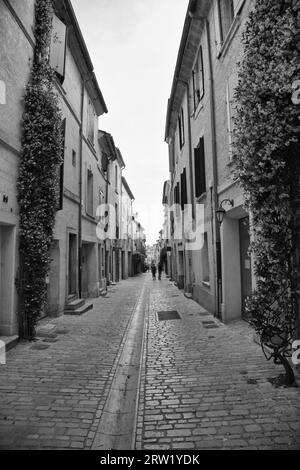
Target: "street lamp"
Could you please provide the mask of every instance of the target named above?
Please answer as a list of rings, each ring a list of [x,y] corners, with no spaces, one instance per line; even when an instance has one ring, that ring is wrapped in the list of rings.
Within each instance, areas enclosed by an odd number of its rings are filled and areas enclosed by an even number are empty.
[[[234,206],[234,200],[224,199],[220,204],[218,209],[216,209],[216,214],[219,225],[221,225],[224,219],[225,214],[226,212],[223,206],[223,204],[227,203],[228,204],[232,207]]]

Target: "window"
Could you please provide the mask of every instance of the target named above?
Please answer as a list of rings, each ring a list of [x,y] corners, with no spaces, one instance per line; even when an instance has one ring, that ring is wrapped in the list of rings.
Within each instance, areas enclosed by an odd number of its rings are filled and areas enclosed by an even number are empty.
[[[219,54],[226,37],[235,18],[240,12],[246,0],[215,0],[215,9],[214,13],[215,25],[215,29],[217,49],[217,54]]]
[[[179,183],[177,183],[176,187],[174,189],[174,199],[176,206],[176,217],[180,216],[179,215],[179,211],[180,211],[179,207],[180,203],[180,192]]]
[[[208,241],[207,232],[205,232],[204,235],[204,241],[202,249],[202,278],[203,282],[209,284],[210,280],[209,269],[209,264],[208,245]]]
[[[194,110],[196,110],[199,103],[203,97],[204,95],[204,79],[203,60],[203,56],[202,47],[200,47],[200,48],[195,66],[192,73],[193,85],[193,94],[194,106]]]
[[[202,194],[206,192],[206,186],[205,163],[204,139],[203,137],[202,137],[198,146],[194,151],[195,176],[195,197],[197,198],[201,196]]]
[[[89,215],[93,216],[93,175],[92,171],[88,169],[87,172],[87,196],[86,194],[87,199],[86,206],[86,210]]]
[[[116,224],[116,239],[119,239],[119,216],[118,205],[116,202],[115,206],[115,210]]]
[[[56,73],[62,85],[63,84],[65,76],[66,47],[67,43],[67,28],[65,24],[54,14],[52,20],[52,31],[50,47],[49,62],[51,67]]]
[[[90,143],[94,146],[95,125],[95,115],[93,106],[91,101],[89,99],[87,110],[87,137]]]
[[[182,108],[180,114],[178,121],[179,137],[179,146],[181,150],[184,145],[185,141],[184,128],[184,113]]]
[[[221,42],[224,42],[224,40],[227,34],[234,19],[234,4],[233,0],[218,0],[218,5],[220,21]]]
[[[63,161],[59,167],[58,168],[58,181],[59,181],[57,189],[57,209],[58,211],[63,209],[63,198],[64,178],[64,161]],[[66,118],[64,118],[62,122],[61,128],[62,130],[62,151],[63,159],[64,159],[65,145],[66,124]]]
[[[183,210],[185,209],[185,205],[188,203],[187,198],[187,183],[186,174],[186,170],[185,168],[183,172],[181,175],[181,209]]]
[[[118,168],[116,164],[115,169],[115,191],[118,192]]]
[[[72,166],[75,167],[76,167],[76,159],[77,161],[76,156],[76,151],[74,150],[72,150]]]

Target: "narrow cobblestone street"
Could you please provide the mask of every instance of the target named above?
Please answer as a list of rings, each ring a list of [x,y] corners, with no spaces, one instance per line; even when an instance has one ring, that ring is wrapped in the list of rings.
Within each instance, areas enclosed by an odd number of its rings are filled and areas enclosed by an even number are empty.
[[[135,449],[300,449],[300,413],[299,388],[274,388],[267,379],[278,376],[281,370],[266,361],[258,345],[253,342],[252,333],[243,321],[224,325],[207,313],[195,302],[186,298],[164,275],[162,281],[153,282],[149,273],[110,287],[107,297],[96,299],[92,310],[79,317],[67,316],[43,321],[43,327],[55,326],[55,338],[41,337],[36,344],[21,343],[7,354],[7,365],[0,368],[0,449],[93,449],[98,438],[105,410],[117,372],[122,351],[130,333],[130,322],[136,312],[141,315],[145,314],[144,348],[141,365],[136,423],[134,427]],[[181,318],[159,322],[157,312],[176,310]],[[50,347],[40,350],[40,345]],[[129,411],[120,409],[118,413]]]

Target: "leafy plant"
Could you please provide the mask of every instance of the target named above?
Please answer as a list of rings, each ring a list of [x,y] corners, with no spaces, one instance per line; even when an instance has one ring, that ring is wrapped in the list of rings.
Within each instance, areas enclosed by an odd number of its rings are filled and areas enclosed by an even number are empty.
[[[20,313],[21,333],[22,337],[31,340],[35,337],[36,324],[45,304],[47,296],[46,278],[49,272],[50,262],[50,249],[53,238],[53,230],[57,205],[58,168],[62,161],[62,121],[58,99],[53,87],[54,73],[49,66],[49,54],[51,38],[53,9],[51,0],[37,0],[35,4],[35,49],[30,80],[27,86],[25,96],[25,106],[22,124],[22,149],[17,186],[20,212],[20,252],[22,272],[21,292],[22,300],[22,309]]]
[[[257,277],[257,286],[247,305],[247,311],[252,325],[258,334],[266,357],[285,367],[285,383],[290,384],[294,382],[294,374],[287,358],[291,355],[291,344],[297,328],[299,303],[296,294],[298,280],[294,261],[296,248],[295,203],[299,197],[300,169],[299,161],[300,149],[300,108],[292,103],[293,83],[300,75],[300,53],[299,42],[300,2],[295,0],[257,0],[251,12],[242,38],[244,49],[243,59],[239,66],[239,81],[235,94],[236,108],[235,129],[233,135],[235,174],[243,189],[246,207],[250,213],[253,236],[251,247],[255,261],[254,270]]]

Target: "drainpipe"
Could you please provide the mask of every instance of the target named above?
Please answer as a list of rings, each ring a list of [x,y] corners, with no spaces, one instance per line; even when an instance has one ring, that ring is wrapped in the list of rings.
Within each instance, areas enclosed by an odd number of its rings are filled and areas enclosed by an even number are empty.
[[[109,276],[109,270],[110,272],[109,265],[110,258],[111,257],[107,256],[107,239],[105,235],[104,245],[105,243],[105,266],[106,286],[106,291],[107,289],[108,284],[109,280],[108,278]],[[109,167],[110,163],[109,158],[107,162],[106,182],[106,190],[105,199],[106,209],[108,205],[108,186],[109,184],[108,179]]]
[[[192,208],[192,223],[195,219],[195,208],[194,185],[194,180],[193,163],[192,144],[192,140],[190,112],[190,103],[189,88],[189,84],[187,81],[186,85],[187,99],[187,107],[188,129],[189,152],[190,179],[190,192]],[[188,251],[189,266],[188,269],[190,276],[189,282],[191,283],[188,287],[188,293],[190,291],[189,286],[193,283],[193,277],[191,272],[192,260],[191,253],[192,252]],[[192,228],[193,230],[193,223]]]
[[[82,82],[81,101],[81,115],[80,136],[79,159],[79,195],[80,201],[78,218],[79,216],[78,225],[78,288],[79,298],[82,299],[82,214],[83,192],[83,180],[82,176],[83,164],[83,125],[84,103],[84,93],[86,80],[83,78]]]
[[[218,178],[217,159],[216,136],[215,106],[214,85],[211,51],[211,40],[210,36],[209,23],[206,18],[205,23],[208,49],[209,67],[210,98],[211,130],[212,158],[213,156],[213,177],[212,200],[213,204],[212,211],[212,230],[215,226],[215,272],[216,274],[215,279],[216,299],[215,312],[219,319],[222,315],[221,311],[222,295],[222,277],[221,254],[220,228],[216,216],[216,209],[218,206]]]
[[[186,82],[187,102],[187,108],[188,124],[188,128],[189,150],[189,154],[190,176],[191,183],[190,188],[190,192],[192,207],[192,215],[193,221],[195,218],[195,208],[194,187],[194,181],[193,164],[192,143],[191,127],[190,112],[190,105],[189,88],[189,84],[190,83]]]

